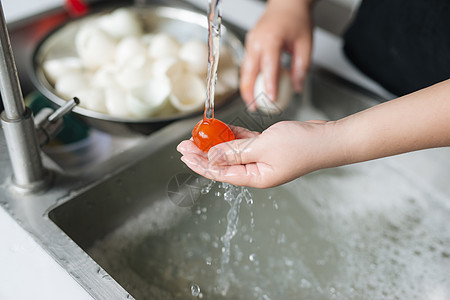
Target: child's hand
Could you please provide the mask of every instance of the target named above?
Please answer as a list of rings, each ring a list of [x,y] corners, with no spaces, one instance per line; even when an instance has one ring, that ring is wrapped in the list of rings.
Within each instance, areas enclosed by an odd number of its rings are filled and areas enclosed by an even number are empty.
[[[179,144],[177,150],[184,155],[180,158],[191,169],[201,175],[214,180],[240,185],[262,188],[275,186],[292,180],[300,176],[318,169],[336,165],[335,159],[341,157],[341,153],[336,153],[340,148],[334,146],[331,131],[333,122],[319,121],[300,122],[288,121],[278,123],[270,127],[261,134],[239,127],[230,126],[236,137],[236,140],[220,144],[212,148],[207,154],[197,148],[191,140],[184,141]]]
[[[254,101],[254,88],[255,80],[259,72],[263,73],[265,89],[270,99],[274,99],[277,92],[277,81],[280,64],[280,54],[284,50],[292,54],[291,73],[291,78],[294,89],[298,92],[301,91],[303,83],[310,61],[312,42],[312,25],[310,13],[311,0],[279,1],[269,1],[266,11],[255,27],[247,35],[245,44],[246,48],[246,53],[241,70],[241,79],[240,84],[242,97],[250,109],[256,109]]]

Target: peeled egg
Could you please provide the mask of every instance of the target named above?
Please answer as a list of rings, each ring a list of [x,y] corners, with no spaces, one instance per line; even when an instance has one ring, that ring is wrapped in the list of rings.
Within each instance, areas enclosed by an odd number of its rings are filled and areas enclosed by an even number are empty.
[[[118,85],[116,78],[119,68],[114,64],[110,63],[108,64],[102,65],[99,69],[94,72],[92,79],[92,85],[95,87],[101,88],[105,88]]]
[[[97,22],[99,27],[106,32],[112,37],[118,39],[123,38],[129,36],[139,36],[142,32],[142,27],[141,23],[134,13],[127,9],[123,8],[119,8],[108,14],[100,17]]]
[[[218,81],[220,81],[227,87],[231,90],[234,90],[238,88],[239,84],[239,69],[236,67],[229,67],[227,68],[222,70],[218,75]]]
[[[292,95],[292,87],[290,77],[288,71],[284,69],[280,69],[278,81],[278,90],[277,94],[276,99],[270,99],[267,94],[264,84],[263,74],[261,73],[257,76],[254,87],[254,95],[255,101],[259,110],[266,113],[276,113],[281,111],[285,109],[289,103],[291,99]]]
[[[89,88],[87,89],[78,91],[77,94],[78,99],[79,98],[80,102],[80,106],[90,110],[102,113],[108,113],[105,102],[105,98],[103,90],[98,88]]]
[[[215,95],[218,96],[224,96],[232,92],[237,90],[239,85],[239,69],[235,66],[231,66],[227,68],[220,71],[218,71],[217,80],[215,88]]]
[[[185,61],[187,70],[196,74],[203,76],[207,73],[208,67],[208,50],[207,45],[199,40],[191,40],[182,45],[178,54],[181,60]]]
[[[127,37],[122,39],[117,45],[115,56],[115,61],[117,65],[122,66],[126,65],[129,61],[138,56],[142,57],[146,57],[146,48],[142,42],[138,37],[130,36],[132,37]]]
[[[172,79],[184,73],[185,67],[183,62],[176,57],[170,56],[166,57],[164,57],[156,59],[152,64],[152,75],[155,77],[159,77],[166,76]]]
[[[151,39],[148,50],[149,57],[155,58],[167,56],[176,56],[180,48],[180,44],[175,38],[168,34],[163,33],[159,33],[154,35]]]
[[[82,61],[77,57],[64,57],[66,58],[53,59],[45,61],[42,66],[47,79],[51,84],[55,84],[56,80],[61,76],[69,72],[76,71],[81,71],[82,67]]]
[[[89,86],[89,81],[85,74],[79,71],[73,71],[63,75],[59,77],[55,83],[55,89],[62,97],[66,99],[70,99],[75,96],[77,96],[77,92],[81,90],[87,89]]]
[[[148,47],[150,44],[152,40],[155,35],[154,33],[145,33],[147,34],[143,34],[140,39],[141,39],[141,42]]]
[[[113,61],[115,54],[116,43],[114,39],[102,30],[94,25],[90,24],[82,27],[75,36],[75,43],[78,54],[82,61],[84,66],[93,69],[97,68],[106,63]]]
[[[132,115],[129,111],[126,104],[125,97],[125,92],[117,87],[109,87],[104,90],[105,101],[105,105],[109,114],[113,116],[127,118],[132,117]]]
[[[183,74],[185,75],[178,76],[173,84],[172,94],[170,96],[170,101],[173,106],[180,111],[185,112],[195,111],[199,109],[204,105],[205,101],[206,90],[206,86],[203,80],[196,75],[190,74]]]
[[[137,117],[144,118],[155,114],[162,110],[168,103],[168,98],[171,91],[171,85],[169,79],[164,77],[158,78],[148,80],[142,85],[132,89],[126,94],[126,104],[129,111]]]
[[[116,80],[119,84],[124,90],[128,90],[141,85],[148,80],[151,76],[151,66],[149,61],[144,57],[137,56],[130,60],[128,64],[124,67],[119,70],[116,75]]]

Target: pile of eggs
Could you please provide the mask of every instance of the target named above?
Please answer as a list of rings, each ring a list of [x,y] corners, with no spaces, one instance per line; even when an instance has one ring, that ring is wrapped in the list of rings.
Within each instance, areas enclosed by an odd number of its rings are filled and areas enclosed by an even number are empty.
[[[208,66],[208,49],[205,42],[194,39],[181,43],[174,37],[166,33],[145,33],[141,22],[130,9],[121,8],[84,23],[75,34],[76,55],[71,57],[56,58],[45,60],[42,66],[47,79],[60,97],[67,100],[77,96],[81,100],[80,106],[90,110],[121,118],[129,118],[142,119],[155,116],[167,116],[182,112],[198,111],[203,108],[206,95],[206,77]],[[220,100],[238,88],[238,68],[229,48],[222,45],[216,87],[216,99]]]

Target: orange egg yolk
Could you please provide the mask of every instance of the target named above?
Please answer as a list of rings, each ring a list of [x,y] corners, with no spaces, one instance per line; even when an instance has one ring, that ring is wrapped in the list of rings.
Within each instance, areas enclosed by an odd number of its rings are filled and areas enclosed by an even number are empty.
[[[194,143],[198,148],[205,152],[208,152],[210,148],[216,145],[221,143],[230,141],[236,138],[231,130],[226,124],[219,120],[214,118],[210,119],[205,118],[199,121],[192,131],[192,135]]]

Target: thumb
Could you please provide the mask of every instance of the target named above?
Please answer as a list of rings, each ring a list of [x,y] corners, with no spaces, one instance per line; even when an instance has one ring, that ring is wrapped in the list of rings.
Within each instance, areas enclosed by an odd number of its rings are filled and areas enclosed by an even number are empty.
[[[238,139],[228,142],[217,145],[211,148],[208,153],[208,159],[211,164],[218,165],[238,165],[251,163],[256,162],[260,154],[255,142],[258,137],[252,137],[254,138],[242,139]]]

